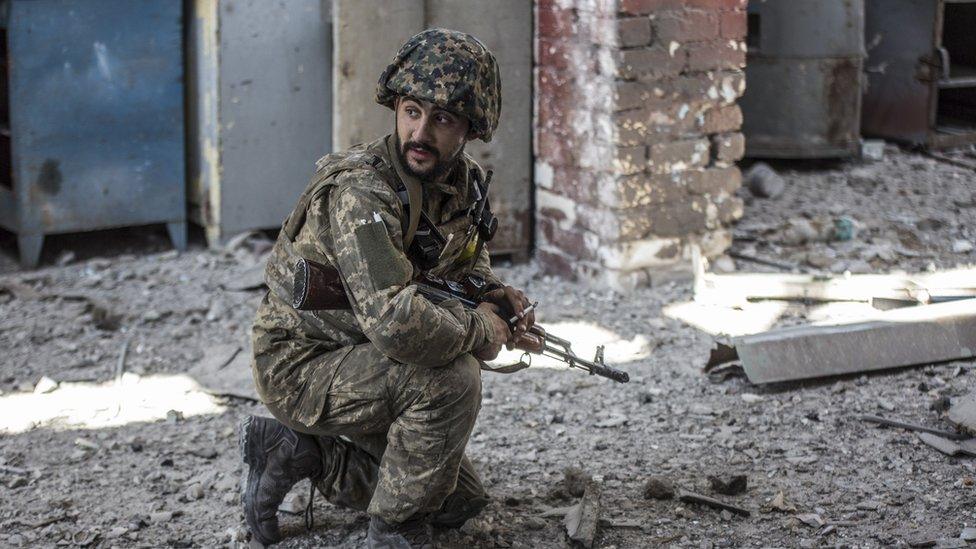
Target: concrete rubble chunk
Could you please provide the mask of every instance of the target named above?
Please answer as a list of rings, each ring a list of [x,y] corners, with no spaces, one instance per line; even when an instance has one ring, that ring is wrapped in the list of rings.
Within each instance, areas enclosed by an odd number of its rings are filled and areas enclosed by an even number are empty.
[[[643,493],[645,499],[659,499],[657,500],[671,499],[675,494],[675,490],[673,485],[670,480],[664,477],[655,476],[648,479],[644,486]]]
[[[581,500],[569,510],[564,519],[564,523],[569,539],[574,546],[581,547],[588,549],[593,547],[599,524],[599,517],[601,510],[601,485],[596,482],[589,482]]]
[[[958,427],[967,431],[972,434],[976,434],[976,391],[966,396],[957,399],[953,399],[951,407],[949,408],[948,417],[949,421]]]
[[[760,198],[774,198],[782,193],[785,189],[785,180],[771,167],[767,164],[762,162],[758,162],[748,169],[743,177],[745,184],[753,195]]]
[[[786,328],[732,338],[735,352],[750,382],[759,384],[831,376],[972,358],[976,357],[976,299],[964,300],[880,312],[863,320],[842,322],[825,322]],[[957,405],[954,422],[976,427],[976,401],[970,400],[969,406]]]

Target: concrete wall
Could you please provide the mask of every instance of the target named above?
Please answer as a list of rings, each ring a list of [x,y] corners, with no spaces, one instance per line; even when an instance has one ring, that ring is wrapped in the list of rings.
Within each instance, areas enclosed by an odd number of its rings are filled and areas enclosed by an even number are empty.
[[[495,171],[491,193],[493,209],[500,222],[498,234],[489,247],[494,254],[528,255],[531,236],[532,190],[531,184],[532,170],[532,2],[522,0],[336,0],[334,6],[335,21],[334,142],[336,150],[392,132],[393,112],[374,103],[375,84],[381,72],[392,59],[400,46],[413,34],[430,27],[446,27],[470,33],[482,40],[498,59],[502,79],[503,97],[500,124],[491,143],[471,142],[466,149],[482,166]]]

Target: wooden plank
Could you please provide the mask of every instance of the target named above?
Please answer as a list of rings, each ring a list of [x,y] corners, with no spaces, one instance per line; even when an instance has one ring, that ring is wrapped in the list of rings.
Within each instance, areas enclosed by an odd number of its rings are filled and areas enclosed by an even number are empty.
[[[737,305],[750,300],[791,300],[868,302],[873,298],[907,299],[924,303],[928,302],[930,296],[976,296],[976,269],[959,269],[934,273],[909,274],[832,276],[826,277],[814,275],[763,273],[718,274],[699,272],[695,281],[695,301],[699,303]]]

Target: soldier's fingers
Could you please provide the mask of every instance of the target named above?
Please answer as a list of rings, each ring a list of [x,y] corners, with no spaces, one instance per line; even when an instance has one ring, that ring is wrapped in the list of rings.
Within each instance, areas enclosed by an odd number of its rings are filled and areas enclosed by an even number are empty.
[[[521,313],[523,309],[523,305],[516,292],[513,287],[506,287],[505,292],[507,300],[514,314],[521,317]]]

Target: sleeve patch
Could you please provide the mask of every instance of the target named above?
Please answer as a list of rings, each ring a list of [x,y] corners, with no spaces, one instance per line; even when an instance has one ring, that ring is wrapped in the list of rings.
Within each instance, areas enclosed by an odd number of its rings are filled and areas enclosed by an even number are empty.
[[[400,254],[394,247],[387,232],[385,224],[381,221],[375,221],[357,225],[354,231],[358,246],[365,262],[366,271],[373,284],[375,290],[382,290],[402,283],[409,275],[402,272],[401,263],[397,259]]]

